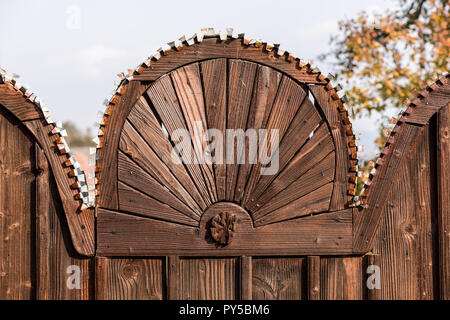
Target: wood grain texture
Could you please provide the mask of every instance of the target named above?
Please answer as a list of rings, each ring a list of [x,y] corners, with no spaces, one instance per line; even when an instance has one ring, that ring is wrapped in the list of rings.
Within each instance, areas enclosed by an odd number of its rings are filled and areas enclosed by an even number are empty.
[[[227,89],[228,85],[227,80],[227,59],[216,59],[204,61],[200,64],[201,68],[204,92],[204,98],[206,110],[207,124],[208,129],[216,129],[223,133],[226,129],[227,105]],[[226,168],[224,155],[217,154],[216,149],[213,156],[216,159],[214,169],[217,198],[218,201],[226,199]],[[217,139],[209,135],[209,140],[213,143]],[[224,136],[222,142],[225,146],[225,137]]]
[[[321,287],[320,282],[320,270],[321,272],[320,257],[318,256],[307,256],[307,287],[308,291],[307,292],[308,300],[320,300],[320,291]]]
[[[118,175],[119,183],[121,182],[152,198],[157,200],[188,216],[195,217],[196,213],[173,194],[166,186],[161,184],[154,178],[140,167],[132,160],[122,152],[119,150],[118,169]],[[120,202],[120,195],[119,200]]]
[[[434,249],[432,235],[433,216],[432,211],[432,190],[430,168],[429,164],[430,158],[430,148],[428,128],[427,126],[418,137],[418,143],[413,152],[407,157],[399,170],[399,176],[388,190],[384,190],[387,194],[387,200],[380,210],[383,214],[382,226],[377,234],[373,253],[380,255],[381,263],[381,299],[432,299],[434,295],[433,274],[433,253]]]
[[[180,265],[180,257],[171,255],[166,257],[166,268],[165,272],[166,276],[166,298],[170,300],[175,300],[179,299],[180,295],[180,278],[181,274]]]
[[[33,172],[34,166],[34,143],[32,138],[23,128],[20,123],[1,107],[0,112],[0,244],[0,300],[25,299],[33,299],[35,294],[34,261],[34,230],[35,198],[34,183],[35,177]]]
[[[98,213],[97,236],[97,251],[98,255],[119,256],[145,256],[180,255],[193,256],[212,255],[219,256],[262,255],[273,255],[282,252],[286,255],[321,254],[339,255],[351,253],[352,215],[351,210],[327,214],[323,214],[262,226],[253,230],[250,222],[241,221],[236,226],[233,240],[227,247],[218,247],[213,243],[205,242],[205,234],[197,228],[161,221],[132,216],[99,208]]]
[[[188,130],[180,105],[179,101],[171,80],[170,76],[166,76],[154,82],[148,89],[147,93],[152,102],[154,107],[171,138],[172,142],[177,143],[177,141],[173,141],[176,130]],[[211,204],[211,200],[199,165],[195,164],[193,159],[190,159],[186,165],[192,180],[194,188],[191,191],[196,202],[203,208]],[[192,143],[188,143],[189,147],[193,147]]]
[[[381,300],[382,296],[381,292],[381,288],[376,288],[376,279],[368,279],[372,276],[376,276],[375,271],[370,270],[375,267],[381,268],[381,260],[379,255],[373,254],[368,254],[363,257],[363,272],[365,277],[363,277],[364,281],[363,286],[365,290],[365,299],[370,300]],[[371,281],[371,283],[375,287],[369,288],[368,281]],[[380,280],[382,275],[380,274]]]
[[[191,180],[187,178],[182,182],[190,186],[185,188],[182,183],[176,178],[175,173],[179,176],[183,174],[182,170],[184,170],[182,164],[176,164],[170,161],[168,166],[160,161],[157,153],[148,146],[136,129],[133,128],[129,123],[125,123],[120,142],[120,150],[128,156],[142,168],[159,181],[159,183],[165,186],[199,216],[201,212],[201,210],[205,208],[205,204],[201,198],[201,196],[197,191]]]
[[[75,180],[69,176],[70,167],[64,167],[63,164],[67,157],[66,155],[61,155],[56,146],[56,136],[51,134],[52,126],[46,125],[43,120],[34,120],[23,123],[31,133],[32,133],[47,157],[58,188],[58,193],[63,206],[69,228],[72,241],[75,249],[79,254],[87,256],[93,256],[95,251],[94,236],[94,213],[92,209],[79,211],[81,204],[81,200],[76,200],[75,196],[79,191],[70,187]]]
[[[271,145],[268,138],[270,135],[271,130],[278,130],[279,138],[281,142],[287,130],[302,102],[306,95],[305,91],[296,83],[291,79],[283,75],[279,88],[271,113],[268,120],[266,128],[268,133],[262,145]],[[248,180],[243,200],[243,206],[247,207],[252,198],[252,195],[259,179],[262,165],[261,162],[266,162],[267,164],[269,159],[268,155],[262,155],[265,159],[259,159],[258,163],[253,167]]]
[[[136,259],[124,258],[96,258],[96,295],[96,299],[101,300],[160,300],[164,298],[163,271],[163,260],[159,258],[140,258]]]
[[[362,263],[362,257],[323,257],[321,260],[321,279],[320,277],[321,289],[320,291],[322,300],[359,300],[363,299]]]
[[[404,123],[402,126],[403,127],[396,135],[396,142],[390,146],[390,152],[386,156],[385,163],[377,173],[372,183],[371,191],[368,197],[369,208],[360,213],[355,216],[354,237],[353,246],[355,252],[364,253],[370,250],[382,216],[382,207],[385,203],[388,194],[386,191],[386,184],[389,185],[397,176],[400,170],[401,165],[405,160],[411,149],[415,147],[414,142],[418,136],[422,134],[423,128]]]
[[[0,84],[0,105],[5,108],[21,121],[25,121],[44,118],[42,112],[38,111],[37,107],[32,103],[25,98],[22,93],[17,91],[9,84]]]
[[[239,163],[245,162],[245,143],[240,142],[227,129],[235,130],[239,129],[246,130],[247,119],[252,96],[257,68],[256,64],[240,60],[231,59],[228,63],[229,64],[228,79],[228,100],[227,111],[226,154],[227,171],[226,188],[226,200],[233,201],[235,196],[235,189],[240,167]]]
[[[239,273],[239,285],[240,283],[239,298],[242,300],[252,300],[253,296],[253,284],[252,286],[253,273],[252,256],[241,256],[239,259],[240,264]]]
[[[98,199],[98,204],[105,208],[118,209],[117,188],[117,160],[120,137],[119,132],[121,131],[128,114],[137,101],[143,94],[147,88],[148,84],[133,81],[125,86],[125,92],[116,105],[114,105],[114,111],[108,118],[108,125],[104,128],[103,147],[97,150],[98,157],[97,166],[101,168],[101,172],[97,174],[97,178],[101,181],[106,182],[99,185],[99,189],[101,194]],[[109,180],[113,183],[108,183]]]
[[[232,300],[238,297],[237,291],[239,287],[237,273],[237,258],[185,258],[180,261],[181,265],[180,270],[181,277],[180,282],[180,299],[191,300]]]
[[[259,130],[265,127],[269,118],[278,89],[282,74],[271,68],[264,66],[258,65],[251,102],[248,115],[246,128],[249,129]],[[240,165],[236,186],[234,202],[241,203],[247,181],[252,168],[254,165],[250,163],[250,158],[244,163]],[[246,140],[245,151],[249,157],[250,144],[249,146],[249,140]]]
[[[70,234],[65,217],[65,213],[57,192],[57,186],[53,176],[49,170],[47,160],[41,149],[37,147],[36,163],[37,169],[40,173],[37,177],[37,190],[38,205],[36,215],[36,299],[45,300],[87,300],[93,298],[94,280],[93,263],[92,258],[83,257],[78,254],[74,248],[70,238]],[[75,284],[69,277],[75,274],[74,267],[79,270],[80,284],[79,288],[70,289],[67,283]]]
[[[449,206],[450,202],[450,175],[448,169],[450,166],[450,103],[447,106],[439,111],[437,129],[437,167],[438,201],[438,215],[439,261],[440,299],[450,299],[450,210]]]
[[[207,186],[211,202],[217,201],[217,194],[213,166],[205,162],[203,153],[208,146],[207,141],[203,139],[203,134],[207,129],[206,109],[204,103],[204,96],[201,76],[198,63],[195,63],[176,70],[171,73],[171,77],[186,121],[187,126],[191,135],[194,150],[197,160],[201,167],[206,186]]]
[[[341,118],[338,109],[338,102],[332,99],[331,95],[327,92],[323,86],[318,86],[310,85],[309,89],[313,95],[316,102],[316,106],[320,107],[324,114],[333,138],[336,151],[336,174],[334,182],[333,193],[330,205],[330,211],[339,210],[345,208],[348,185],[347,181],[349,173],[349,151],[344,129],[341,123]]]
[[[257,300],[282,300],[286,299],[293,300],[302,300],[304,293],[305,265],[305,258],[295,257],[279,257],[273,258],[269,257],[259,258],[253,258],[253,298]]]
[[[294,162],[294,157],[297,158],[304,156],[304,152],[301,151],[306,142],[309,142],[309,137],[320,124],[321,118],[316,109],[308,99],[304,99],[302,105],[292,121],[286,134],[280,142],[278,159],[279,163],[279,169],[277,174],[271,175],[261,175],[250,200],[248,206],[249,211],[254,211],[257,203],[261,206],[263,205],[262,201],[256,200],[264,193],[266,197],[274,195],[266,189],[275,180],[284,180],[286,176],[280,177],[288,164],[291,165],[290,161]],[[324,126],[319,132],[319,136],[314,139],[315,141],[328,134],[328,129]],[[296,180],[295,176],[291,181]],[[333,148],[331,140],[330,146]],[[317,157],[318,161],[322,158]]]
[[[219,41],[218,38],[206,38],[201,42],[188,47],[184,47],[180,52],[173,52],[160,58],[157,62],[152,62],[151,68],[145,68],[141,74],[134,76],[134,81],[153,81],[159,78],[164,74],[169,72],[174,69],[190,63],[210,59],[220,58],[241,59],[269,66],[285,73],[289,74],[298,81],[309,83],[320,83],[325,84],[325,81],[318,78],[316,74],[307,72],[306,68],[300,69],[296,63],[292,63],[283,58],[276,58],[274,52],[267,53],[262,46],[258,47],[248,46],[242,46],[242,39],[230,39],[226,41]]]

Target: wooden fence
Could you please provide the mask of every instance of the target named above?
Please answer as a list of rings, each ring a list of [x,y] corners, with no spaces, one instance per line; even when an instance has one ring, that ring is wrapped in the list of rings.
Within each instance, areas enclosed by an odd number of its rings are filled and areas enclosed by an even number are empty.
[[[331,77],[322,75],[318,69],[269,43],[245,39],[243,35],[217,35],[211,31],[170,44],[171,50],[161,50],[128,75],[122,75],[115,95],[110,99],[100,124],[95,169],[96,187],[87,187],[86,179],[64,139],[65,131],[51,116],[43,101],[2,72],[0,86],[0,299],[450,299],[449,164],[449,75],[445,75],[419,94],[399,117],[360,197],[355,197],[357,173],[357,147],[344,99],[331,84]],[[209,163],[204,161],[176,164],[171,157],[178,129],[184,129],[194,138],[196,130],[255,129],[279,130],[278,169],[275,174],[263,175],[261,162]],[[206,145],[205,141],[193,139],[189,144],[198,159]],[[258,143],[259,148],[272,140],[266,137]],[[251,146],[247,142],[242,152],[249,152]]]

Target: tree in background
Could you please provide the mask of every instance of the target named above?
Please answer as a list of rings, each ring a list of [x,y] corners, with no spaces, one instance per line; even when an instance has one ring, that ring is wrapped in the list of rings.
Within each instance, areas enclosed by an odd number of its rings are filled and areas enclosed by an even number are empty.
[[[331,38],[332,51],[320,58],[329,62],[336,67],[335,71],[339,80],[347,89],[345,93],[349,99],[348,106],[353,117],[370,114],[377,112],[385,116],[384,112],[388,106],[400,109],[411,93],[422,88],[442,74],[448,72],[449,62],[449,2],[445,0],[399,0],[399,9],[387,11],[383,14],[376,14],[372,16],[363,11],[355,18],[339,21],[339,33]],[[382,148],[386,139],[384,134],[380,134],[376,141],[377,145]],[[365,162],[365,171],[371,170],[369,162]],[[362,172],[363,181],[367,180],[368,172]],[[380,133],[384,133],[386,128],[380,127]]]
[[[65,122],[63,122],[63,126],[66,130],[68,135],[67,137],[67,141],[70,147],[90,147],[95,146],[95,145],[92,140],[92,136],[90,130],[88,129],[84,132],[77,128],[76,125],[69,121]]]

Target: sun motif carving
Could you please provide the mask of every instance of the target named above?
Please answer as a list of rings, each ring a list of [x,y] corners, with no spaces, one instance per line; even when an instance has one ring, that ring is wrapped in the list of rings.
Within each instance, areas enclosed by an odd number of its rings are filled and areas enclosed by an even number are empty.
[[[236,215],[229,212],[221,212],[212,218],[210,224],[210,232],[211,236],[218,244],[223,245],[228,245],[232,240],[235,231]]]

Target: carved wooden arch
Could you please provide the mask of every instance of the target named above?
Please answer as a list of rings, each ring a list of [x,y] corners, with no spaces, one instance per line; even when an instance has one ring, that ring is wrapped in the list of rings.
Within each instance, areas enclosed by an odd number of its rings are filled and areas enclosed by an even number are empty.
[[[43,102],[27,88],[22,86],[15,80],[8,76],[4,70],[0,69],[1,73],[0,82],[0,108],[4,108],[18,120],[25,130],[29,132],[44,154],[49,164],[57,185],[61,202],[63,206],[71,237],[74,248],[79,254],[87,256],[93,256],[95,251],[94,236],[94,214],[93,209],[82,208],[82,201],[79,196],[80,192],[76,175],[72,174],[74,169],[74,161],[63,147],[61,150],[58,145],[66,145],[64,138],[58,130],[54,130],[56,126]]]
[[[182,45],[163,51],[136,69],[131,79],[125,79],[110,102],[101,125],[97,167],[98,191],[97,252],[101,255],[166,255],[171,254],[200,255],[274,254],[343,254],[352,252],[352,202],[356,177],[356,146],[347,113],[340,98],[327,79],[316,68],[269,44],[238,38],[214,36],[190,39]],[[280,130],[280,171],[274,176],[260,176],[258,165],[230,164],[213,166],[206,164],[174,164],[170,157],[174,142],[169,139],[177,129],[187,129],[192,135],[195,120],[206,129],[267,128]]]

